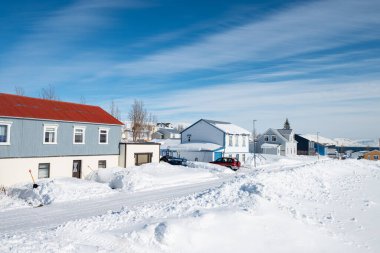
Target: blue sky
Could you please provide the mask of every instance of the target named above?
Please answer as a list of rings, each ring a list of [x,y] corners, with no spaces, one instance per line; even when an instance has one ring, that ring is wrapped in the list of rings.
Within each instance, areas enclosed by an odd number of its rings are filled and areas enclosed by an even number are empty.
[[[90,1],[14,1],[2,4],[0,8],[0,92],[14,93],[15,86],[22,87],[28,96],[38,96],[41,89],[53,84],[62,100],[79,102],[82,95],[89,104],[96,104],[108,109],[111,99],[115,101],[122,112],[123,119],[127,119],[129,108],[134,99],[140,99],[144,101],[148,110],[157,115],[159,121],[191,123],[201,118],[231,121],[250,130],[252,126],[252,119],[257,119],[258,130],[263,131],[269,127],[280,128],[287,116],[293,128],[300,133],[320,133],[326,137],[371,138],[380,138],[380,2],[376,0],[359,1],[345,0],[317,1],[224,1],[145,0],[105,1],[94,0]]]

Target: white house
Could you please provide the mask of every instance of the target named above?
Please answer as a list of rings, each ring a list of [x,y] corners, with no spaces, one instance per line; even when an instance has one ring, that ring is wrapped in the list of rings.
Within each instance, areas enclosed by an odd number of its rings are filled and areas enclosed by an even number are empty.
[[[274,129],[270,128],[257,138],[256,148],[256,152],[266,154],[281,155],[285,156],[292,155],[297,155],[297,142],[294,137],[295,132],[291,129]]]
[[[176,150],[181,156],[189,160],[207,162],[213,161],[221,157],[232,157],[244,162],[249,151],[249,138],[250,132],[238,126],[228,122],[201,119],[185,129],[181,133],[181,144],[170,148]]]

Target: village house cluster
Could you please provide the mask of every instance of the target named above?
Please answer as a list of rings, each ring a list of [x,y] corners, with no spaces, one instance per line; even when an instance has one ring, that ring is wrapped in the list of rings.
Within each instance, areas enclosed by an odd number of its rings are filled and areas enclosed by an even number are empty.
[[[0,93],[0,185],[10,185],[21,182],[30,181],[30,173],[38,178],[71,177],[83,178],[92,171],[100,168],[121,167],[126,167],[159,161],[162,156],[183,157],[190,161],[211,162],[223,157],[234,158],[244,164],[251,153],[256,153],[287,156],[298,155],[328,155],[332,156],[344,152],[352,157],[378,160],[380,154],[377,147],[366,147],[369,153],[363,152],[364,147],[340,145],[335,141],[329,140],[321,136],[295,134],[287,119],[282,129],[270,128],[263,133],[254,137],[250,131],[229,122],[201,119],[184,129],[175,129],[171,123],[153,123],[144,131],[140,139],[136,142],[131,141],[131,130],[128,123],[124,124],[99,107],[95,106],[50,100]]]

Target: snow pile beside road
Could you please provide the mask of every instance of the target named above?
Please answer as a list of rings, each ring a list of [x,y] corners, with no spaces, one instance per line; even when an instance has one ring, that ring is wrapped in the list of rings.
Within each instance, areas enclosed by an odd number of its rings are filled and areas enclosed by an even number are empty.
[[[229,168],[215,164],[209,163],[200,162],[188,161],[188,167],[193,168],[200,168],[205,169],[212,173],[221,173],[232,174],[235,172]]]
[[[12,198],[25,201],[28,205],[36,206],[52,204],[54,202],[63,202],[97,198],[106,196],[115,193],[108,187],[99,183],[73,178],[61,178],[57,179],[44,179],[37,182],[39,186],[33,190],[32,184],[16,185],[9,188],[7,195]]]
[[[192,167],[174,166],[167,163],[152,163],[126,168],[120,168],[100,169],[92,173],[87,179],[102,183],[106,183],[111,189],[119,189],[123,191],[130,192],[149,190],[180,185],[188,184],[216,179],[217,175],[209,170],[198,167]]]

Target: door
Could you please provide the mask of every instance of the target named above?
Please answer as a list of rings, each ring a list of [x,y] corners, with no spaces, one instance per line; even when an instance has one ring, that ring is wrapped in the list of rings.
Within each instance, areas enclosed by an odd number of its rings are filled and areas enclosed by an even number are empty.
[[[73,163],[72,173],[72,177],[81,178],[81,160],[74,160]]]
[[[215,161],[220,158],[222,158],[222,152],[215,152],[214,155],[214,161]]]

